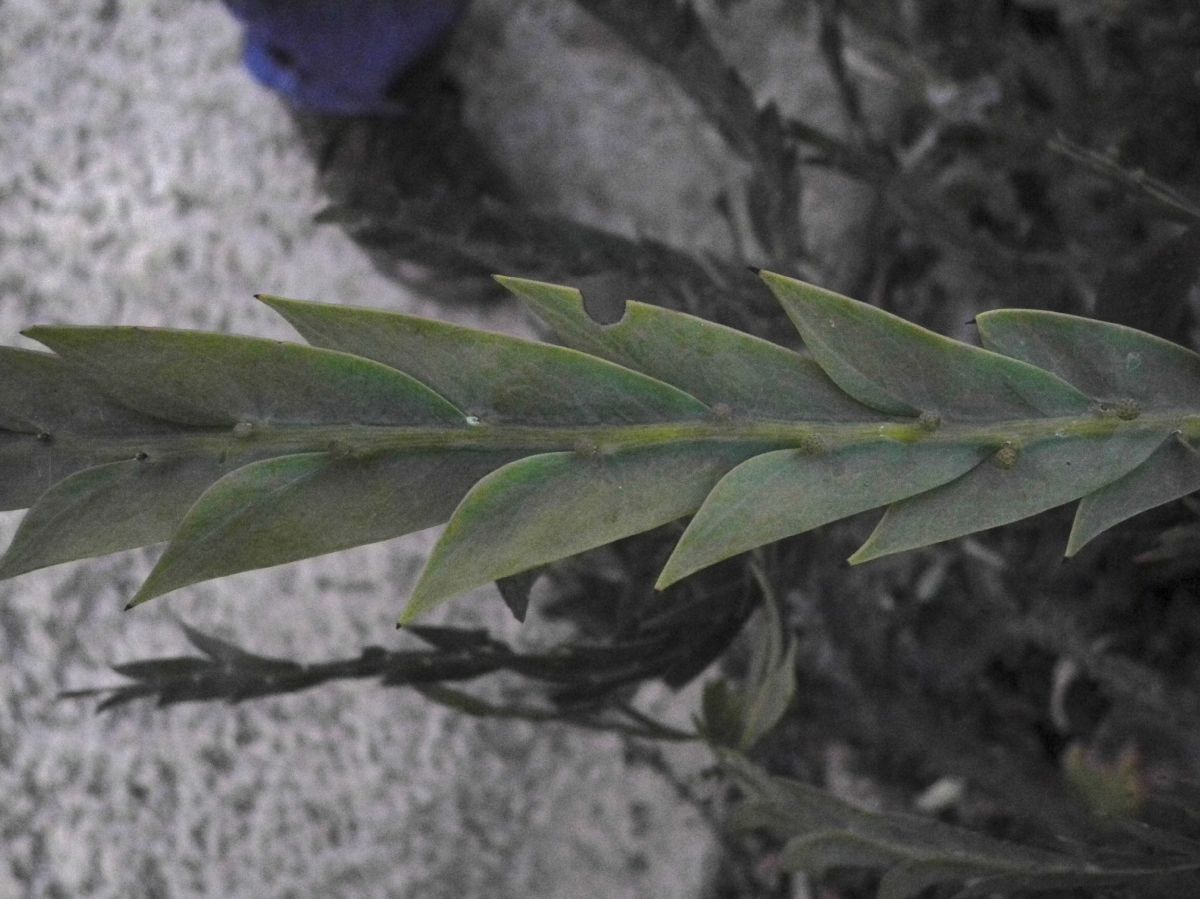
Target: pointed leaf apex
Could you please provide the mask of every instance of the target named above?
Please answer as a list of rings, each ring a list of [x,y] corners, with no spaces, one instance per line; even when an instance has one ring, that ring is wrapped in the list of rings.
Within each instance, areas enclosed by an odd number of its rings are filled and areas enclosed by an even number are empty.
[[[493,274],[493,279],[508,289],[513,290],[524,288],[551,288],[564,291],[576,292],[575,288],[557,283],[500,274]]]
[[[317,305],[306,301],[298,300],[270,294],[260,293],[254,295],[255,300],[267,307],[290,322],[287,311],[301,307],[306,307]]]
[[[315,304],[310,301],[294,299],[277,295],[262,293],[253,295],[256,300],[277,312],[290,307],[305,307],[320,304]]]
[[[778,297],[780,289],[789,293],[789,299],[795,298],[804,301],[810,300],[817,301],[823,298],[835,298],[839,300],[848,301],[857,305],[871,305],[844,296],[835,292],[803,280],[764,269],[752,269],[759,277]],[[784,301],[785,309],[788,304]]]
[[[552,302],[560,303],[564,300],[582,303],[582,295],[578,289],[570,286],[547,282],[494,274],[493,278],[502,286],[519,297],[525,302],[533,305],[536,312],[537,306]]]
[[[756,268],[752,266],[748,266],[749,270],[754,272],[765,282],[769,285],[776,284],[802,284],[806,286],[811,286],[801,280],[762,268]]]
[[[794,279],[765,273],[763,277],[795,325],[816,361],[843,390],[881,413],[912,418],[924,411],[962,420],[984,420],[1085,414],[1094,401],[1053,373],[1009,357],[960,342],[907,321],[888,311]]]
[[[165,559],[170,564],[168,557],[172,544],[168,544],[168,549],[157,561],[128,604],[128,608],[136,607],[158,597],[198,582],[202,579],[198,577],[189,581],[171,577],[175,573],[163,564]],[[178,538],[171,538],[173,542]]]
[[[681,572],[677,570],[675,565],[672,564],[675,555],[674,551],[660,574],[654,585],[654,590],[660,592],[665,590],[689,575],[691,572],[685,571]]]
[[[1086,496],[1077,509],[1068,538],[1063,560],[1064,562],[1072,558],[1097,536],[1102,533],[1104,529],[1088,528],[1084,510],[1087,504]]]
[[[872,540],[868,539],[860,548],[847,558],[847,565],[856,566],[873,560],[889,553],[876,554],[871,544]]]
[[[45,336],[52,336],[63,329],[54,326],[42,325],[36,325],[21,330],[19,333],[23,336],[47,345],[42,339]]]
[[[436,594],[427,594],[421,591],[421,582],[418,582],[405,608],[398,619],[396,627],[400,629],[410,626],[442,602],[447,597]]]
[[[515,293],[519,291],[521,287],[541,283],[518,277],[499,274],[493,274],[492,279],[505,288]]]
[[[139,606],[160,595],[160,592],[154,589],[151,583],[151,579],[148,579],[126,605],[123,610],[127,611]],[[153,578],[153,571],[150,577]]]

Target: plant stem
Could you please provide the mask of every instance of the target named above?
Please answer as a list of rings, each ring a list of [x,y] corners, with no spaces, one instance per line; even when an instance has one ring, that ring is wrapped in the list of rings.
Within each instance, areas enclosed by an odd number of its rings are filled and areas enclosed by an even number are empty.
[[[228,430],[200,429],[165,435],[100,438],[63,435],[50,446],[94,454],[98,462],[196,455],[263,456],[310,452],[324,452],[353,459],[381,453],[458,450],[539,452],[576,451],[582,455],[601,457],[620,451],[683,444],[712,443],[749,443],[778,448],[795,448],[816,453],[890,441],[909,444],[964,445],[997,449],[1007,443],[1022,445],[1049,439],[1098,438],[1119,434],[1178,433],[1189,439],[1200,438],[1200,416],[1188,410],[1146,413],[1130,421],[1100,414],[1049,418],[1018,419],[995,422],[948,422],[932,431],[910,419],[840,422],[724,419],[625,425],[569,426],[480,425],[462,427],[322,425],[256,425],[249,435],[236,436]],[[28,436],[32,448],[38,438]]]

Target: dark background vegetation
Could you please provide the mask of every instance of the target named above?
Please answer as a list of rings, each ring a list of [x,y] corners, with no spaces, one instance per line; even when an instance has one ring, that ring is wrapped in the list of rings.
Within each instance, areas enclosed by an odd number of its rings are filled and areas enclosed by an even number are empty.
[[[342,224],[384,270],[455,302],[492,302],[498,290],[486,276],[500,272],[578,285],[598,317],[617,315],[625,297],[657,302],[791,344],[793,330],[747,267],[799,274],[949,334],[970,337],[969,321],[979,310],[1009,306],[1049,309],[1122,322],[1196,348],[1200,274],[1200,11],[1192,0],[977,0],[814,0],[794,5],[793,26],[812,31],[841,104],[834,125],[784,117],[718,51],[720,31],[739,28],[740,2],[725,0],[704,18],[670,0],[577,0],[663,78],[673,79],[746,167],[742,191],[722,197],[711,215],[728,219],[736,252],[719,257],[706,250],[610,234],[545,208],[507,182],[461,116],[463,97],[435,60],[396,86],[413,111],[405,122],[304,120],[331,203],[322,218]],[[923,804],[942,818],[1028,843],[1133,857],[1127,828],[1139,820],[1179,833],[1194,832],[1200,806],[1178,801],[1200,774],[1200,504],[1189,498],[1120,525],[1064,564],[1067,511],[853,569],[842,563],[869,531],[872,514],[774,545],[760,557],[799,645],[797,701],[755,756],[770,771],[829,786],[889,807],[906,807],[932,782],[946,787]],[[522,679],[527,693],[507,710],[670,738],[627,711],[632,689],[651,678],[682,686],[720,656],[732,677],[745,668],[746,643],[736,639],[761,597],[742,559],[734,559],[657,596],[651,586],[679,530],[673,526],[548,568],[541,601],[574,633],[557,652],[525,656],[479,632],[427,629],[428,650],[395,653],[369,648],[357,659],[316,668],[251,657],[194,633],[204,659],[123,671],[141,679],[108,700],[242,698],[354,676],[419,687],[435,700],[463,704],[447,686],[500,670]],[[807,181],[832,175],[856,182],[870,197],[863,240],[833,259],[816,252],[802,202]],[[771,843],[733,838],[713,896],[787,896],[793,885],[769,864]],[[871,896],[871,875],[831,877],[822,896]],[[520,613],[532,578],[503,583],[505,598]],[[858,74],[865,65],[887,75],[868,84]]]

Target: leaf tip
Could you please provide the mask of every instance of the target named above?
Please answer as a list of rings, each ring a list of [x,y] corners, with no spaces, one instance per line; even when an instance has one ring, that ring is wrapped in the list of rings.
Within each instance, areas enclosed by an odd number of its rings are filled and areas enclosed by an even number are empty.
[[[669,560],[667,564],[662,571],[654,584],[654,590],[660,592],[665,590],[680,580],[684,575],[677,574]]]
[[[581,299],[581,295],[578,289],[570,286],[505,275],[493,274],[493,279],[506,289],[528,302],[546,302],[548,298],[560,301],[564,296],[576,299]]]
[[[846,560],[848,565],[855,566],[871,561],[878,557],[873,548],[870,539]]]
[[[1095,535],[1085,536],[1072,529],[1064,552],[1062,561],[1065,562],[1071,559],[1081,550],[1086,546]],[[0,565],[0,573],[2,573],[2,565]]]
[[[440,596],[430,596],[420,588],[422,584],[418,583],[397,622],[397,629],[402,629],[413,624],[440,601]]]
[[[759,276],[789,311],[794,309],[797,302],[810,306],[814,304],[822,308],[833,307],[868,305],[806,281],[771,271],[761,270]]]
[[[498,284],[513,294],[523,295],[523,289],[527,289],[536,283],[522,278],[499,274],[493,274],[492,277]]]
[[[770,286],[777,284],[783,284],[792,280],[783,275],[762,268],[755,270],[755,274]]]
[[[275,311],[280,311],[290,305],[296,304],[298,301],[292,300],[276,295],[265,293],[255,293],[254,299]]]
[[[129,601],[125,607],[126,611],[141,605],[158,596],[170,591],[171,587],[164,589],[160,588],[155,577],[155,571],[152,571],[150,575],[135,594]]]
[[[699,570],[705,565],[695,565],[694,556],[689,559],[687,553],[679,551],[682,544],[687,538],[687,531],[679,544],[668,559],[654,585],[655,591],[663,591]]]
[[[74,326],[35,325],[19,331],[21,335],[38,342],[55,352],[59,352],[64,349],[70,349],[73,345],[77,345],[82,334],[87,329],[82,326]]]
[[[150,593],[143,587],[130,599],[124,607],[123,611],[128,611],[147,602],[156,594]]]

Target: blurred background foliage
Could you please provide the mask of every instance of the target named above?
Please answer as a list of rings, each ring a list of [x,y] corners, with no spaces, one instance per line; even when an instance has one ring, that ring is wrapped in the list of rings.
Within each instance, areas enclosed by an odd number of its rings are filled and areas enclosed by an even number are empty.
[[[494,271],[577,285],[598,317],[617,316],[626,297],[657,302],[793,345],[792,328],[746,267],[792,272],[967,340],[974,313],[991,307],[1033,307],[1106,318],[1197,347],[1200,273],[1200,11],[1191,0],[778,0],[714,0],[698,9],[669,0],[574,0],[706,118],[739,162],[740,189],[720,194],[711,215],[728,223],[730,252],[603,231],[519,190],[505,175],[463,113],[466,98],[436,53],[391,85],[392,97],[409,111],[401,118],[299,117],[330,201],[320,218],[344,226],[383,271],[450,302],[495,302]],[[719,659],[724,678],[739,684],[752,664],[755,631],[743,628],[766,593],[775,594],[795,665],[795,697],[781,723],[752,750],[765,769],[812,783],[872,808],[909,808],[1029,845],[1150,860],[1169,850],[1129,836],[1139,826],[1171,834],[1200,859],[1200,807],[1171,800],[1200,778],[1200,504],[1186,499],[1123,524],[1064,565],[1058,553],[1069,523],[1062,510],[992,532],[851,569],[841,561],[866,537],[872,515],[773,545],[754,558],[730,560],[657,595],[651,587],[680,526],[614,544],[499,586],[518,618],[532,599],[552,634],[543,653],[519,653],[485,633],[447,628],[413,629],[425,645],[398,653],[370,647],[357,659],[312,666],[260,657],[190,630],[200,655],[121,666],[131,683],[104,693],[106,705],[149,695],[165,702],[220,698],[234,701],[350,677],[408,686],[472,714],[550,718],[652,738],[687,737],[646,718],[630,702],[649,679],[680,688]],[[786,115],[762,92],[761,77],[727,62],[722,41],[754,12],[796,32],[820,55],[840,109],[835,124]],[[728,837],[726,861],[711,896],[803,896],[778,860],[778,839]],[[811,183],[850,183],[866,212],[856,245],[824,245],[804,202]],[[877,875],[835,871],[810,896],[873,896]],[[464,692],[461,684],[489,674],[502,678],[491,700]],[[709,692],[710,717],[728,699]]]

